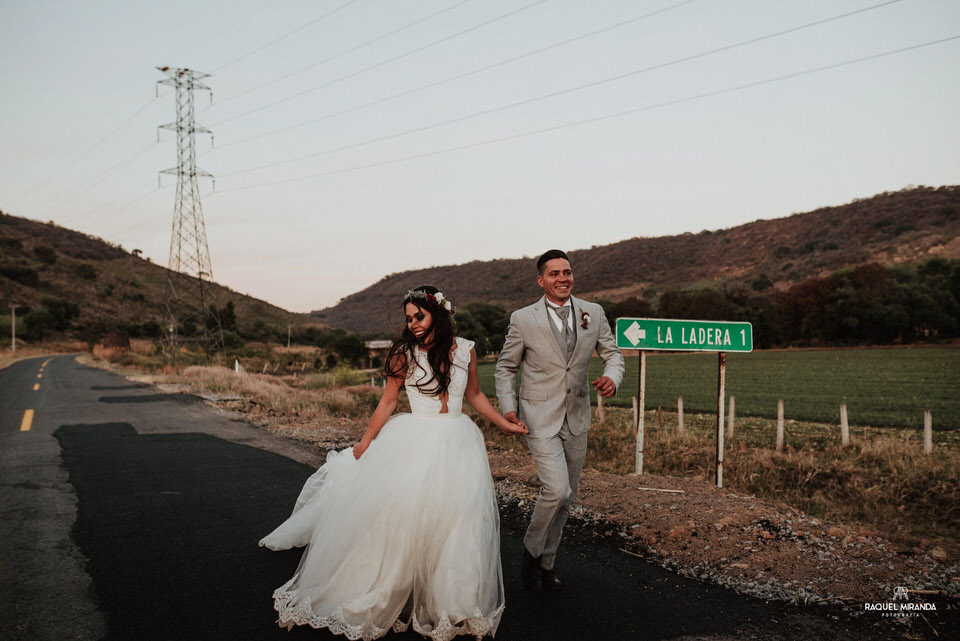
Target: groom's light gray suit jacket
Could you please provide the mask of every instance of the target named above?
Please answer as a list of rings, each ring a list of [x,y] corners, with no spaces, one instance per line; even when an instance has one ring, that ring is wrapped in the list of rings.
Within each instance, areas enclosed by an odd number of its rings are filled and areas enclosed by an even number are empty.
[[[545,298],[512,313],[508,332],[495,371],[497,394],[502,414],[517,410],[519,418],[527,424],[531,437],[546,438],[559,433],[566,414],[571,434],[581,434],[590,428],[589,382],[588,369],[594,349],[604,364],[603,375],[609,377],[619,389],[624,371],[624,363],[601,305],[571,297],[577,341],[569,361],[560,345],[548,314]],[[523,364],[518,402],[514,375]],[[587,327],[582,328],[584,312],[590,317]]]

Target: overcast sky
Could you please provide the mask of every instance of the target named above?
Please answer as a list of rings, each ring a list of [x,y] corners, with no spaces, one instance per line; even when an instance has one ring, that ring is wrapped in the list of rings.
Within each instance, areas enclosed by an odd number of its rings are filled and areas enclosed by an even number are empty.
[[[657,236],[729,227],[761,218],[774,218],[919,184],[935,186],[960,183],[960,3],[955,0],[592,0],[368,0],[94,1],[0,0],[0,210],[94,234],[167,265],[176,180],[157,172],[176,165],[175,135],[156,128],[175,119],[174,91],[155,83],[164,77],[156,66],[187,67],[211,74],[205,81],[214,95],[197,94],[197,121],[215,135],[197,137],[198,166],[217,178],[200,182],[215,280],[293,311],[323,308],[395,271],[492,258],[534,256],[551,247],[577,249],[638,236]]]

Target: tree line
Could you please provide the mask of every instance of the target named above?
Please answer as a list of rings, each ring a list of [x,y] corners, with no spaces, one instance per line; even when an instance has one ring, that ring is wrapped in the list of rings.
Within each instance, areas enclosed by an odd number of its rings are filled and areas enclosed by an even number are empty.
[[[632,297],[622,301],[598,300],[611,324],[616,317],[649,317],[683,319],[745,321],[753,323],[756,348],[821,346],[874,345],[940,341],[960,337],[960,261],[936,257],[918,265],[883,266],[873,263],[802,281],[784,290],[774,290],[761,278],[754,281],[749,288],[742,286],[665,291],[655,298]],[[484,303],[469,303],[456,312],[458,334],[477,342],[478,353],[498,352],[503,346],[510,314],[503,306]]]
[[[661,294],[655,306],[639,299],[617,303],[601,301],[610,317],[655,315],[664,318],[747,321],[753,323],[755,344],[759,348],[813,346],[837,346],[871,344],[899,344],[956,338],[960,329],[960,261],[934,258],[916,266],[867,264],[798,283],[785,290],[773,290],[762,287],[666,291]]]

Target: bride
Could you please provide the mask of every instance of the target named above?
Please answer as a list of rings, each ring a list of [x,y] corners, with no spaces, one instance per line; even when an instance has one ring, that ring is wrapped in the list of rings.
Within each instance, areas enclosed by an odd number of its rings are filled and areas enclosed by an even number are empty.
[[[458,635],[494,636],[505,605],[499,550],[499,516],[484,443],[479,427],[460,411],[464,399],[507,434],[527,433],[526,426],[507,422],[479,389],[473,341],[454,337],[451,304],[436,287],[425,285],[408,292],[403,302],[406,325],[401,337],[394,342],[386,360],[387,385],[362,440],[351,449],[329,453],[326,463],[306,481],[290,517],[259,543],[273,550],[307,546],[296,572],[273,596],[281,628],[307,624],[355,639],[371,640],[409,627],[437,641],[447,641]],[[413,414],[393,415],[402,385],[406,389]]]

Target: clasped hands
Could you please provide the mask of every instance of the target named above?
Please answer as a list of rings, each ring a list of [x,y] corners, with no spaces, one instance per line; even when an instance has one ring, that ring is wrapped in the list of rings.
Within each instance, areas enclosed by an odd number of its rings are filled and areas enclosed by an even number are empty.
[[[511,411],[503,415],[507,421],[507,425],[501,425],[500,428],[503,433],[507,435],[528,434],[530,433],[524,422],[520,421],[517,416],[516,412]]]

